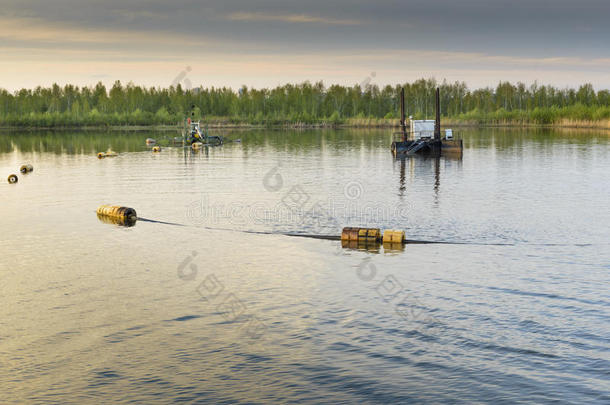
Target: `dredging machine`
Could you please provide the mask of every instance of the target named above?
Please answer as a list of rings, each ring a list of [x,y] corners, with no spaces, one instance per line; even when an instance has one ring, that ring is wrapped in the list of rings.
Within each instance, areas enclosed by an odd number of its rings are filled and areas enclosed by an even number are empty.
[[[183,138],[184,144],[189,146],[193,146],[198,143],[205,145],[219,145],[223,144],[224,140],[221,136],[209,135],[207,130],[201,128],[200,121],[192,121],[191,118],[187,118],[185,124],[185,129],[183,133]]]
[[[414,120],[409,116],[409,130],[407,126],[405,111],[405,101],[404,88],[402,88],[400,95],[400,123],[401,131],[394,134],[394,140],[391,145],[391,151],[396,156],[413,155],[417,154],[429,156],[441,156],[442,154],[461,155],[463,151],[463,144],[462,139],[455,139],[452,129],[445,129],[445,137],[441,137],[440,89],[436,88],[435,99],[435,120]]]

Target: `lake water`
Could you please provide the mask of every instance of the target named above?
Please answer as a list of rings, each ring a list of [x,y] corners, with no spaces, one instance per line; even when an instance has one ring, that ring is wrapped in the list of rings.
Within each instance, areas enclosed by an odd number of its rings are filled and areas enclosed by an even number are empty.
[[[533,130],[464,130],[464,158],[394,160],[390,152],[391,130],[269,131],[220,132],[241,141],[195,152],[168,146],[155,155],[144,143],[146,137],[164,138],[164,134],[71,132],[67,133],[0,133],[0,227],[0,365],[1,403],[166,402],[237,403],[301,402],[310,403],[476,403],[610,403],[610,138],[607,133]],[[340,242],[285,236],[281,233],[339,235],[344,225],[406,230],[407,238],[452,243],[343,249]],[[100,222],[94,210],[103,203],[136,208],[139,217],[174,224],[140,221],[132,228]],[[119,156],[97,160],[96,153],[111,147]],[[23,175],[17,172],[23,163],[32,163],[35,172]],[[5,177],[18,173],[20,182],[10,185]]]

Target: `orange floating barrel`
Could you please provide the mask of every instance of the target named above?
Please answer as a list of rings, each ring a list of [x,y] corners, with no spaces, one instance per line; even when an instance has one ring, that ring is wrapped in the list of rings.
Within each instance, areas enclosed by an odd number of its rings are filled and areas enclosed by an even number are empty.
[[[344,227],[342,231],[341,238],[342,241],[357,241],[358,239],[358,234],[359,228],[348,227]]]

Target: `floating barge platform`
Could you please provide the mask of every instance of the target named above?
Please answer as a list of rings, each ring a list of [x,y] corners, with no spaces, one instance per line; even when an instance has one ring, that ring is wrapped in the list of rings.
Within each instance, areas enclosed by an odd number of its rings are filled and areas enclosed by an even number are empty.
[[[391,151],[396,156],[413,155],[417,154],[429,156],[440,156],[444,154],[449,154],[454,156],[463,154],[463,144],[462,139],[454,139],[452,130],[448,129],[445,133],[445,137],[441,139],[440,110],[440,91],[437,87],[435,96],[436,114],[435,121],[415,121],[411,120],[410,131],[407,131],[405,112],[404,93],[404,89],[401,90],[400,104],[401,112],[401,132],[395,133],[395,138],[391,145]]]

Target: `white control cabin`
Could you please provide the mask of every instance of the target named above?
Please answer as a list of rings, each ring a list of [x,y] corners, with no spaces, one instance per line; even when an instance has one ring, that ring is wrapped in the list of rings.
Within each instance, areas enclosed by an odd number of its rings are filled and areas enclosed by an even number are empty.
[[[435,124],[435,120],[414,120],[410,119],[410,131],[413,137],[413,140],[418,140],[422,138],[433,138],[434,136]]]

